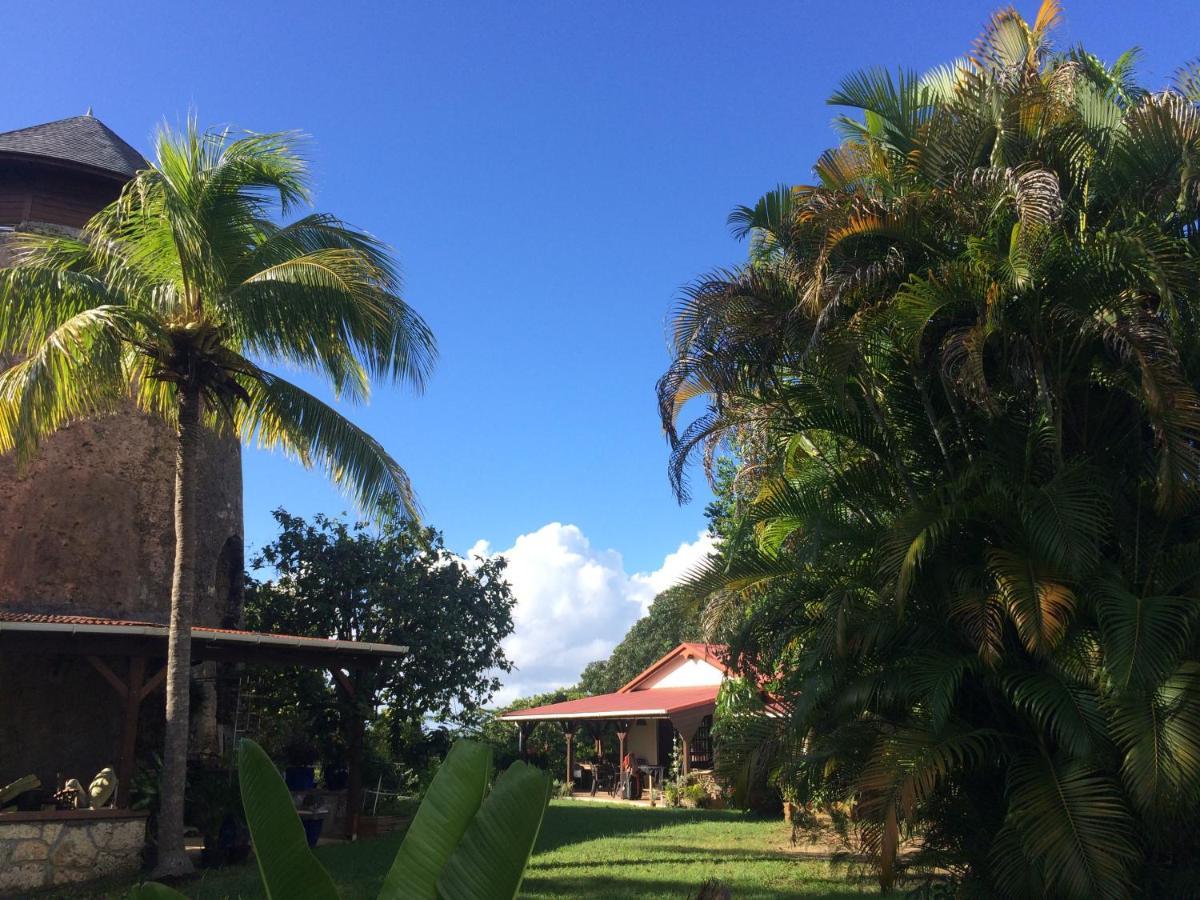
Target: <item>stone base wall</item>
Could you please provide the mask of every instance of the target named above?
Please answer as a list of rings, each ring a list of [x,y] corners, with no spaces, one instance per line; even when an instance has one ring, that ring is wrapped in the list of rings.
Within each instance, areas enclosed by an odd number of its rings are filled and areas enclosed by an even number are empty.
[[[0,814],[0,897],[19,897],[39,888],[75,883],[112,876],[133,874],[141,868],[146,834],[146,813],[124,810],[81,810],[46,813]]]

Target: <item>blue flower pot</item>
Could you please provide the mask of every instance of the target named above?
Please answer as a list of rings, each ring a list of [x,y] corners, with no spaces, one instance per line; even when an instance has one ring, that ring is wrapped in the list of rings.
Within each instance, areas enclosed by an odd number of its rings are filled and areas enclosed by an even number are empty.
[[[315,771],[313,767],[307,766],[289,766],[285,769],[284,780],[290,791],[298,791],[311,790],[315,785]]]
[[[323,828],[323,818],[304,818],[302,821],[308,845],[311,849],[316,847]]]

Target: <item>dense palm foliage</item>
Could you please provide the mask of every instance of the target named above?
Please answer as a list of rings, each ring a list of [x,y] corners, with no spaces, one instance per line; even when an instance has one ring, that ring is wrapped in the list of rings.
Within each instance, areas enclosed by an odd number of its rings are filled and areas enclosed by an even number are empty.
[[[730,218],[751,245],[747,264],[697,281],[676,310],[673,363],[660,383],[661,413],[674,447],[672,474],[682,495],[687,461],[732,448],[742,462],[740,489],[753,497],[720,559],[695,578],[712,624],[728,631],[742,667],[770,675],[779,705],[768,715],[749,691],[724,697],[725,761],[730,766],[756,762],[802,801],[852,800],[886,887],[895,877],[898,843],[910,828],[924,835],[924,853],[967,894],[1070,897],[1173,896],[1196,890],[1200,809],[1200,652],[1195,629],[1200,597],[1200,77],[1184,69],[1170,89],[1150,93],[1133,79],[1133,53],[1109,67],[1081,49],[1054,53],[1048,40],[1060,11],[1047,0],[1032,25],[1009,9],[995,15],[967,58],[921,77],[874,70],[847,77],[830,102],[852,110],[839,121],[843,142],[817,160],[815,184],[778,189]],[[684,406],[697,397],[708,404],[702,415],[677,431]]]
[[[183,851],[183,779],[187,746],[191,623],[195,591],[196,497],[202,475],[197,456],[206,431],[280,449],[307,465],[318,465],[366,507],[413,503],[408,478],[379,443],[316,397],[261,366],[271,360],[317,376],[350,399],[366,399],[372,378],[422,385],[433,358],[433,339],[423,322],[399,297],[398,278],[384,246],[327,214],[310,214],[284,225],[277,218],[309,199],[307,169],[293,134],[232,136],[227,132],[202,132],[191,122],[183,134],[164,129],[157,138],[156,161],[135,176],[112,205],[98,213],[76,238],[22,234],[17,266],[0,273],[0,356],[18,360],[0,374],[0,453],[33,454],[42,438],[72,421],[125,409],[131,404],[168,422],[176,429],[175,544],[168,661],[166,743],[160,817],[160,868],[170,875],[190,867]]]

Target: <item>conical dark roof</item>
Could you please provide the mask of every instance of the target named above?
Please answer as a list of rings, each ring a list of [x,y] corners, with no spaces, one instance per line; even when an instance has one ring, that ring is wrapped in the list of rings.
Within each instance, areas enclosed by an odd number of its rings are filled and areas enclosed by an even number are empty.
[[[140,153],[94,116],[88,114],[0,133],[0,154],[13,154],[59,161],[100,170],[124,178],[129,178],[137,171],[146,167],[146,162]]]

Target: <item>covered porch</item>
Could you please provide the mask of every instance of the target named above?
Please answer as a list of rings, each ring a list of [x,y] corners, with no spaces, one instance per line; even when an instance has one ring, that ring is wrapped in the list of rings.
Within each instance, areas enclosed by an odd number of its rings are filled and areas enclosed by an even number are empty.
[[[82,669],[71,685],[96,684],[85,699],[103,708],[102,719],[110,723],[111,744],[92,748],[105,762],[115,761],[117,784],[113,805],[117,809],[129,809],[137,748],[140,712],[151,696],[161,691],[166,675],[167,627],[161,624],[90,617],[0,612],[0,659],[49,661],[50,680],[60,679],[64,662]],[[406,655],[406,646],[294,636],[196,626],[191,633],[192,663],[257,664],[312,667],[328,671],[350,705],[363,710],[349,722],[347,739],[349,749],[345,836],[352,839],[357,833],[362,806],[362,769],[365,719],[370,711],[363,709],[355,691],[356,674],[379,664],[382,660]],[[38,716],[37,706],[13,703],[13,714],[0,723],[0,745],[4,745],[4,769],[22,770],[15,777],[37,769],[20,747],[22,732],[28,730],[19,715]],[[60,770],[51,760],[39,759],[43,785],[50,784]],[[80,697],[67,695],[62,703],[77,702]],[[85,670],[91,672],[91,678],[81,678]]]
[[[622,691],[505,713],[500,718],[516,725],[518,745],[523,757],[527,756],[529,734],[538,723],[549,722],[560,732],[566,748],[565,782],[595,793],[591,784],[585,784],[588,769],[577,761],[577,749],[589,741],[598,766],[590,771],[593,782],[601,773],[634,769],[651,789],[659,789],[670,775],[678,738],[678,770],[681,775],[712,769],[713,753],[710,731],[718,687],[712,684]]]

